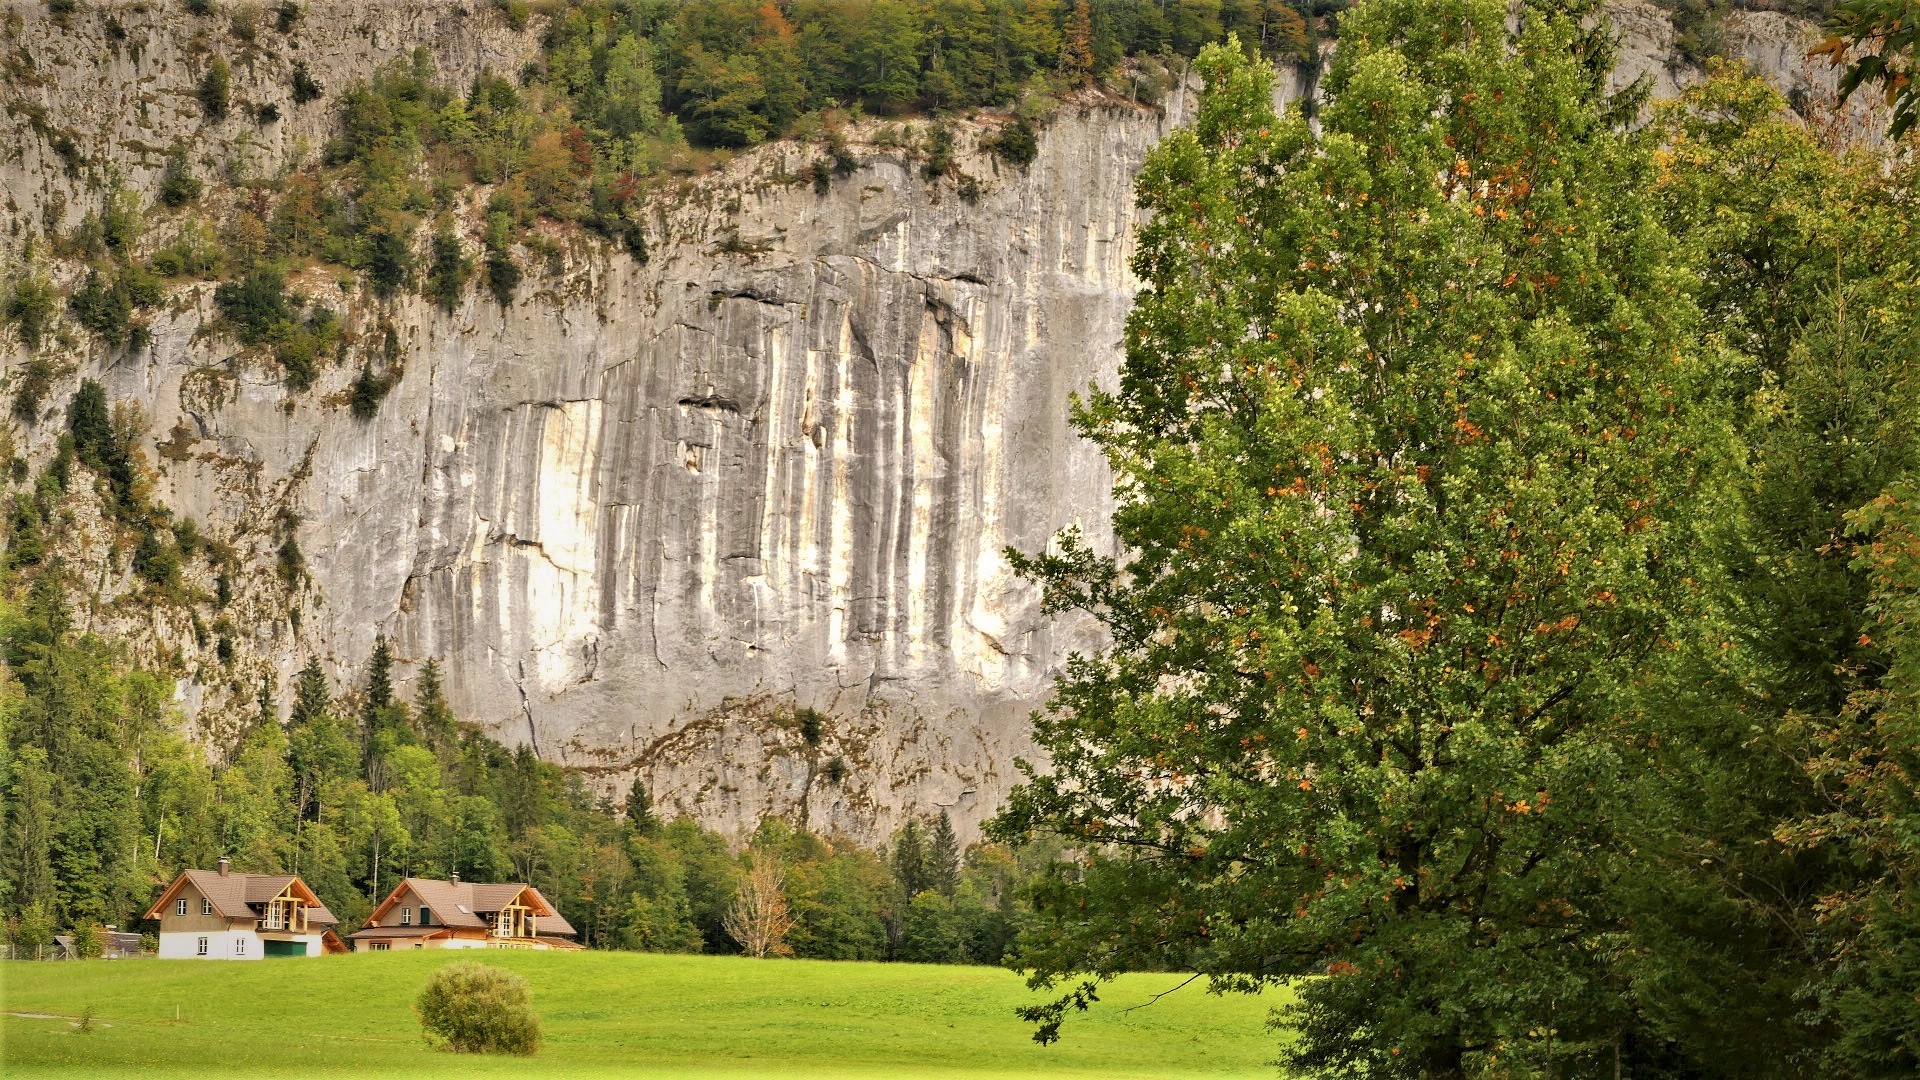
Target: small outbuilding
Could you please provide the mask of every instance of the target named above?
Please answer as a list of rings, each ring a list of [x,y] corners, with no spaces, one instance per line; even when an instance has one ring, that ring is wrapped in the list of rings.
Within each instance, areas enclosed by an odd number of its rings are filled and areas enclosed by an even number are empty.
[[[97,957],[105,959],[123,959],[140,957],[142,950],[141,934],[121,932],[110,926],[95,932],[98,939]],[[76,935],[55,935],[53,958],[58,959],[76,959],[81,956]]]

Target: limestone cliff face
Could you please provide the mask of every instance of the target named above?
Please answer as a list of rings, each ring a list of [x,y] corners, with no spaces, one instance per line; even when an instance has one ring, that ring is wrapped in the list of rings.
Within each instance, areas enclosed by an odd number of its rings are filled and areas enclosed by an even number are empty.
[[[262,387],[264,420],[283,433],[281,469],[307,461],[302,536],[331,645],[356,657],[383,626],[407,657],[445,657],[463,711],[565,763],[647,770],[662,798],[737,825],[800,804],[815,824],[864,830],[876,810],[935,803],[987,807],[1005,792],[1026,719],[1075,631],[1039,621],[1030,589],[1010,576],[1000,551],[1009,544],[1036,549],[1065,524],[1104,532],[1106,479],[1101,461],[1064,427],[1069,393],[1111,369],[1127,301],[1132,174],[1168,121],[1154,114],[1099,109],[1069,114],[1048,129],[1032,170],[992,176],[989,162],[968,158],[987,190],[971,203],[900,156],[877,152],[827,191],[765,179],[806,161],[778,146],[740,159],[668,207],[648,266],[584,251],[544,294],[505,312],[477,296],[450,318],[408,308],[407,375],[371,424],[307,403],[287,417],[274,387]],[[829,717],[824,744],[808,749],[779,721],[799,705]],[[222,436],[253,445],[264,431],[242,427]],[[836,755],[847,772],[838,784],[820,775]],[[205,418],[218,431],[232,409]]]
[[[145,641],[149,656],[178,661],[182,704],[210,730],[249,699],[261,673],[283,683],[313,650],[346,682],[385,632],[408,663],[441,657],[460,713],[614,786],[645,774],[658,801],[738,832],[768,812],[797,813],[817,829],[880,836],[906,814],[947,806],[965,824],[992,810],[1015,780],[1014,758],[1031,750],[1026,723],[1067,651],[1097,644],[1085,623],[1040,618],[1035,590],[1008,572],[1003,548],[1037,549],[1070,524],[1104,543],[1110,506],[1104,462],[1068,428],[1069,394],[1113,373],[1132,290],[1133,178],[1148,150],[1185,115],[1183,100],[1162,111],[1090,102],[1069,105],[1045,130],[1032,168],[1012,171],[969,149],[959,159],[980,189],[924,179],[913,160],[866,142],[859,170],[822,191],[788,180],[816,151],[778,144],[747,154],[660,201],[647,265],[560,233],[555,255],[506,311],[475,291],[450,315],[418,299],[348,305],[350,329],[367,343],[394,327],[403,374],[374,419],[357,420],[342,403],[353,365],[330,370],[311,392],[288,394],[272,365],[205,333],[211,288],[188,289],[156,320],[149,350],[93,354],[76,342],[56,402],[87,376],[147,411],[161,499],[264,568],[289,530],[305,555],[307,578],[289,594],[267,571],[239,585],[226,611],[238,658],[221,665],[186,611],[132,610],[109,602],[125,581],[97,537],[80,556],[100,584],[82,617]],[[191,43],[172,14],[122,26],[143,48],[113,52],[99,23],[26,21],[11,32],[34,44],[42,127],[97,134],[77,177],[16,112],[3,177],[14,218],[77,221],[85,182],[109,169],[150,190],[170,141],[190,137],[231,156],[245,126],[198,127]],[[454,79],[520,66],[533,41],[450,4],[310,4],[300,56],[332,90],[424,42]],[[261,155],[296,161],[323,138],[325,109],[285,98],[287,54],[262,51],[240,95],[285,109]],[[1627,71],[1665,68],[1655,8],[1621,6]],[[60,427],[52,413],[15,436],[43,455]],[[805,744],[791,718],[803,706],[827,717],[819,745]],[[1799,46],[1754,44],[1749,53],[1780,68]],[[1289,74],[1282,96],[1311,93],[1311,78]],[[94,46],[109,54],[92,69],[75,59]]]

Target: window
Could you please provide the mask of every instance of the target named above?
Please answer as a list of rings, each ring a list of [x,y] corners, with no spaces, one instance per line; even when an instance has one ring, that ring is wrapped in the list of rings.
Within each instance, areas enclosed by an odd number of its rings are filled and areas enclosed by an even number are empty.
[[[197,940],[197,956],[207,956],[209,949],[209,939],[205,936],[200,936]]]
[[[385,942],[374,942],[369,945],[369,951],[389,951],[389,943]]]
[[[415,942],[412,947],[415,949],[420,949],[424,947],[423,943]]]
[[[431,912],[429,908],[425,906],[421,906],[419,910],[420,914],[420,925],[425,926],[431,925]]]
[[[243,936],[235,939],[234,944],[234,952],[236,956],[244,956],[246,952],[246,940]]]
[[[183,917],[188,914],[188,902],[185,898],[181,898],[176,901],[175,908],[175,915]]]
[[[213,914],[213,907],[210,899],[203,897],[201,914],[204,916],[209,916]]]
[[[412,908],[403,906],[401,909],[401,926],[409,926],[412,924]]]

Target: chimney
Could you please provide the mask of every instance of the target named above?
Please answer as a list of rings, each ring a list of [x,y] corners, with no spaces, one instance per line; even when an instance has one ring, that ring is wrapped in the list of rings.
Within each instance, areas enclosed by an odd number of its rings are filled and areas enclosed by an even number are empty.
[[[225,877],[229,875],[230,869],[230,858],[223,856],[218,861],[218,872],[220,876]]]
[[[460,882],[460,873],[456,870],[452,872],[450,880],[451,884],[458,885]]]

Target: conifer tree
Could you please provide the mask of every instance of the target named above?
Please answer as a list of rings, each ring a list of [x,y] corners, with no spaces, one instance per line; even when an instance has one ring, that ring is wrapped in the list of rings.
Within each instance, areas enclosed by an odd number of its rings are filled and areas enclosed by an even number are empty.
[[[329,708],[329,694],[326,677],[316,657],[310,654],[308,661],[295,677],[294,701],[289,718],[289,725],[297,725],[310,722],[324,714]],[[267,689],[263,684],[263,697]]]
[[[364,698],[363,715],[370,716],[373,711],[385,708],[394,702],[391,678],[392,654],[387,638],[379,634],[369,661],[368,680]]]
[[[457,737],[457,721],[445,696],[438,658],[429,658],[422,667],[414,701],[414,718],[422,736],[430,747],[443,755],[453,750]]]
[[[255,698],[256,708],[255,725],[278,722],[278,712],[277,701],[274,691],[274,683],[271,676],[263,676]]]
[[[910,897],[930,887],[925,840],[919,819],[911,818],[895,834],[890,862],[891,868],[905,893]]]
[[[926,873],[929,887],[948,897],[952,896],[959,882],[961,854],[949,813],[943,809],[929,831],[926,846]]]
[[[623,812],[626,819],[635,832],[644,835],[649,835],[658,830],[659,822],[653,811],[651,797],[645,785],[644,777],[636,776],[627,796]]]
[[[1095,63],[1091,11],[1088,0],[1075,0],[1068,20],[1061,58],[1061,72],[1076,82],[1083,84],[1091,80]]]

